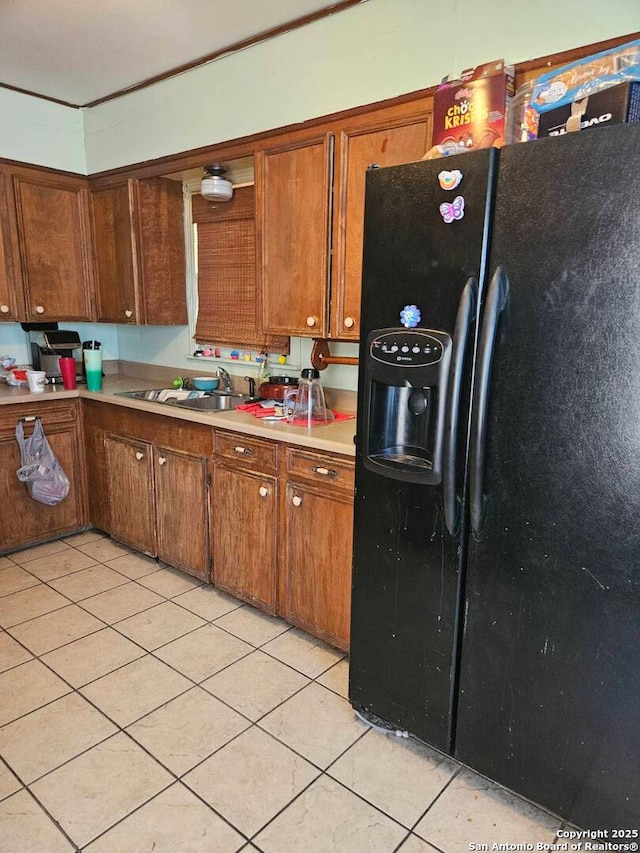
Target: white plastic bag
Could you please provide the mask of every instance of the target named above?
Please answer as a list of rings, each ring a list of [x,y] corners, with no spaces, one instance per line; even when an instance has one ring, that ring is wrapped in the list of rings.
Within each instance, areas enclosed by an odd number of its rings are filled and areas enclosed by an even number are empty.
[[[18,479],[26,484],[32,499],[53,507],[66,498],[71,484],[54,454],[45,436],[40,418],[36,418],[34,430],[31,436],[25,439],[22,418],[18,423],[16,430],[16,440],[20,448],[21,466],[16,472]]]

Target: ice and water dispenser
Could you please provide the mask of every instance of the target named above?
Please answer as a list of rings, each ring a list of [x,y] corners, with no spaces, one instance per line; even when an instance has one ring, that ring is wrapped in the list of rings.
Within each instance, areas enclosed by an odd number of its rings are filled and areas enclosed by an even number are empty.
[[[365,394],[362,455],[364,464],[370,470],[388,477],[409,482],[436,484],[441,483],[448,379],[452,339],[446,332],[424,329],[391,328],[373,331],[368,335],[364,370]]]

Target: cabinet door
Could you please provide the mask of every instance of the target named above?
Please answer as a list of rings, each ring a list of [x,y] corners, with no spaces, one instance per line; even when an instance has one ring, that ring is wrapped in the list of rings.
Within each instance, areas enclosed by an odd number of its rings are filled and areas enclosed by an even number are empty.
[[[112,537],[152,556],[156,556],[154,485],[152,448],[149,444],[109,435],[105,437],[105,443],[108,478],[108,487]]]
[[[132,180],[135,205],[136,240],[141,290],[142,315],[141,322],[151,325],[186,325],[188,321],[186,302],[186,253],[183,215],[184,205],[181,182],[162,178]]]
[[[117,323],[134,323],[138,321],[137,289],[131,203],[129,181],[124,183],[91,192],[91,213],[96,274],[97,278],[97,305],[99,321]]]
[[[319,337],[326,336],[328,303],[328,260],[332,155],[333,136],[327,135],[315,140],[265,152],[257,157],[258,232],[261,248],[261,293],[263,328],[267,333]]]
[[[419,160],[427,150],[431,137],[431,115],[423,114],[406,119],[394,126],[377,126],[343,131],[340,137],[337,160],[338,203],[334,218],[334,243],[331,304],[331,336],[335,338],[357,340],[361,334],[359,326],[364,213],[365,179],[367,167],[373,164],[382,167],[398,165]]]
[[[19,280],[14,274],[9,228],[8,205],[7,199],[10,192],[6,177],[0,173],[0,321],[15,321],[20,319],[20,311],[22,303]]]
[[[286,531],[284,577],[285,599],[283,613],[284,618],[343,649],[347,649],[349,643],[353,518],[353,501],[345,496],[323,494],[312,488],[287,482],[285,520]]]
[[[3,510],[0,514],[0,551],[21,547],[42,540],[55,538],[82,527],[85,523],[82,496],[82,474],[78,430],[74,427],[45,428],[46,437],[70,482],[70,489],[66,498],[56,506],[49,506],[33,500],[30,496],[26,485],[17,480],[16,471],[21,465],[19,449],[13,433],[0,434],[0,493],[3,497]],[[25,435],[30,433],[29,424],[25,424]]]
[[[229,469],[219,464],[215,466],[212,510],[213,516],[213,582],[219,587],[271,613],[275,613],[276,608],[277,522],[277,482],[275,478]]]
[[[14,176],[14,184],[23,278],[25,286],[27,319],[38,321],[49,320],[92,320],[92,279],[88,238],[88,192],[82,187],[46,179],[35,179]]]
[[[154,447],[157,533],[157,556],[170,564],[205,580],[209,580],[209,553],[208,466],[207,459]]]

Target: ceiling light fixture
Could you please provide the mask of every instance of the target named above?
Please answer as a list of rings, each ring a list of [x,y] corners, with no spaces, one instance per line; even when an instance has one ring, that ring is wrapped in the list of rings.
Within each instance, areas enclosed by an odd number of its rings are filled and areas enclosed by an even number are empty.
[[[233,193],[233,186],[231,182],[228,178],[224,177],[227,171],[226,167],[221,164],[213,164],[204,167],[205,173],[201,181],[201,195],[207,200],[212,201],[225,202],[231,200]]]

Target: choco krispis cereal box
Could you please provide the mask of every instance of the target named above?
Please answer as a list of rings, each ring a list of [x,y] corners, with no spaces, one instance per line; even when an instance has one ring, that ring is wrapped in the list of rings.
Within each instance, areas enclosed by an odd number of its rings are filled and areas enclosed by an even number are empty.
[[[459,151],[461,145],[470,150],[489,147],[502,147],[505,136],[505,112],[514,90],[514,74],[512,66],[505,66],[503,60],[497,60],[464,72],[458,80],[451,81],[445,80],[437,89],[434,101],[434,117],[433,146],[454,146]]]

